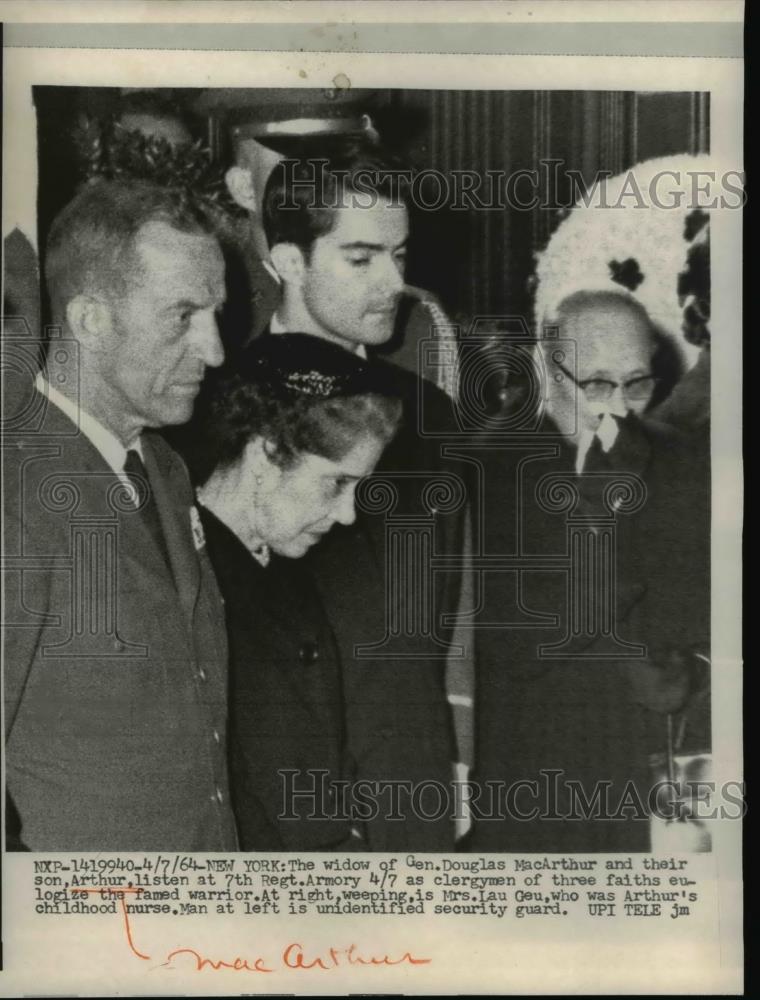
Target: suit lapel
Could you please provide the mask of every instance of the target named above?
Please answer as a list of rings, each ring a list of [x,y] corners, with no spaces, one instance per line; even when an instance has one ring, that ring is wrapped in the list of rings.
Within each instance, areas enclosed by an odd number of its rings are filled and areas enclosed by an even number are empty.
[[[638,521],[640,513],[616,515],[616,565],[615,618],[618,635],[622,639],[635,642],[635,636],[630,635],[626,623],[633,609],[647,593],[647,585],[640,572],[636,549],[639,540]],[[629,417],[622,425],[614,446],[602,456],[602,469],[613,477],[615,472],[638,475],[646,482],[651,456],[651,445],[639,422]],[[550,614],[560,612],[560,622],[563,627],[570,622],[572,611],[568,602],[570,579],[569,571],[564,578],[537,570],[525,573],[521,598],[531,610]],[[534,503],[524,509],[527,543],[531,555],[556,555],[566,550],[567,515],[547,514]],[[534,497],[541,477],[550,472],[563,472],[582,489],[583,479],[574,472],[575,452],[562,440],[558,455],[545,461],[529,463],[525,479],[517,487],[522,497]],[[546,632],[529,630],[523,634],[528,652],[527,663],[533,650],[544,644],[553,645],[560,637],[556,629]],[[591,635],[585,643],[578,637],[574,646],[575,656],[592,655],[598,638]],[[531,658],[530,670],[537,679],[552,667],[553,661],[545,659],[543,669]],[[594,493],[594,509],[599,506],[597,489]],[[584,472],[592,471],[587,460]]]
[[[641,577],[637,547],[641,544],[639,529],[640,510],[629,515],[616,515],[616,564],[617,568],[616,593],[616,622],[620,639],[636,642],[636,637],[628,634],[625,625],[634,607],[642,600],[648,589],[646,580]],[[605,457],[605,470],[612,475],[616,472],[638,476],[646,483],[652,456],[651,444],[639,419],[630,415],[620,422],[620,431],[612,447]],[[592,647],[596,639],[590,639],[588,645]]]
[[[176,588],[188,623],[192,620],[200,589],[200,567],[194,544],[190,519],[190,508],[176,494],[171,485],[171,470],[161,465],[148,435],[143,435],[144,461],[150,480],[161,522]]]
[[[157,550],[149,530],[138,515],[125,511],[119,518],[119,530],[122,540],[120,547],[120,557],[136,561],[144,571],[149,568],[164,581],[172,574],[185,613],[191,621],[200,586],[200,572],[192,538],[189,509],[176,498],[171,485],[171,469],[162,467],[148,434],[143,436],[144,460],[154,494],[172,567],[167,567],[162,553]],[[85,433],[62,411],[43,397],[46,409],[43,424],[35,437],[60,445],[58,464],[75,474],[78,487],[83,491],[79,508],[80,513],[89,505],[102,516],[105,491],[98,483],[101,478],[116,482],[117,476]],[[91,482],[88,473],[98,478]]]
[[[110,489],[121,481],[88,436],[64,413],[55,405],[45,400],[46,412],[40,436],[59,446],[59,454],[55,463],[50,465],[59,475],[68,476],[76,486],[79,499],[74,516],[81,517],[88,513],[101,517],[105,515],[112,517],[119,511],[118,524],[123,541],[119,552],[135,558],[143,565],[154,565],[159,571],[163,563],[160,553],[156,552],[149,531],[128,503],[119,502],[117,507],[108,497]]]

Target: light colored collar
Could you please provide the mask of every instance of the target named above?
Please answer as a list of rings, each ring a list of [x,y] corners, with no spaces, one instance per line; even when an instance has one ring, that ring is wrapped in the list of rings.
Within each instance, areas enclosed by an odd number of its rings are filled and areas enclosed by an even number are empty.
[[[288,332],[284,324],[276,312],[272,316],[270,323],[270,332],[273,334],[279,334]]]
[[[277,283],[278,285],[282,285],[282,280],[280,276],[272,264],[267,260],[261,257],[261,263],[264,268],[269,274]]]
[[[576,454],[575,470],[578,475],[582,472],[586,457],[595,437],[599,438],[603,452],[608,453],[614,444],[619,432],[619,426],[616,420],[609,413],[605,413],[596,431],[586,429],[581,433]]]
[[[119,475],[123,472],[128,449],[122,444],[116,436],[80,406],[48,383],[42,372],[38,372],[35,382],[35,388],[69,418],[90,441],[113,471]],[[140,458],[144,457],[139,435],[134,441],[130,443],[129,448],[138,451]]]
[[[276,312],[272,316],[270,323],[270,333],[275,334],[280,334],[290,332],[279,318]],[[352,352],[358,357],[364,360],[368,359],[365,345],[359,343]],[[319,336],[315,334],[313,336]]]

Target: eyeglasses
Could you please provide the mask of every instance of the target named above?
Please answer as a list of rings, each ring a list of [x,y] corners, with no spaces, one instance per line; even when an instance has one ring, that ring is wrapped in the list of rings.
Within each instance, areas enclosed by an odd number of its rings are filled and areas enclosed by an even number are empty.
[[[640,376],[622,383],[604,379],[597,379],[577,380],[563,365],[555,361],[558,368],[576,385],[583,391],[587,399],[591,402],[608,402],[619,386],[624,400],[635,402],[647,401],[651,398],[657,383],[657,377],[650,375]]]

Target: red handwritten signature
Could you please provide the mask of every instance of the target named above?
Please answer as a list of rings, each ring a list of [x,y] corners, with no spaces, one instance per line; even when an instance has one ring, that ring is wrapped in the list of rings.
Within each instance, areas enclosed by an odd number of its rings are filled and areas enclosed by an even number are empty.
[[[324,952],[313,955],[299,942],[291,942],[283,949],[280,959],[280,968],[304,971],[314,969],[329,971],[342,967],[357,966],[369,967],[407,965],[413,966],[430,964],[433,959],[416,957],[408,951],[394,958],[388,954],[361,954],[355,943],[343,948],[329,947]],[[232,960],[208,958],[193,948],[181,947],[168,953],[164,965],[173,967],[173,962],[181,956],[188,956],[192,961],[191,969],[198,972],[203,970],[266,973],[276,972],[264,957],[236,957]],[[139,959],[148,961],[152,958],[136,948],[131,926],[126,901],[128,894],[140,894],[141,888],[88,887],[68,890],[75,894],[100,893],[107,898],[116,897],[120,902],[124,921],[123,926],[128,947],[132,954]]]

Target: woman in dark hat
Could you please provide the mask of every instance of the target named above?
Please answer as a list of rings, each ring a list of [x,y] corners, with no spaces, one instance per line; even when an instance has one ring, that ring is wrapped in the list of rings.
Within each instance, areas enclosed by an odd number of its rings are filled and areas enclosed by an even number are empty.
[[[401,406],[378,364],[361,359],[325,341],[303,334],[283,334],[255,340],[233,372],[219,379],[205,400],[201,422],[205,453],[215,455],[215,465],[197,492],[201,507],[198,534],[207,546],[225,602],[230,648],[230,770],[242,850],[301,850],[362,849],[361,826],[333,793],[332,782],[352,780],[352,763],[343,746],[343,710],[339,659],[330,627],[304,563],[296,561],[334,525],[353,522],[356,484],[371,471],[399,425]]]

